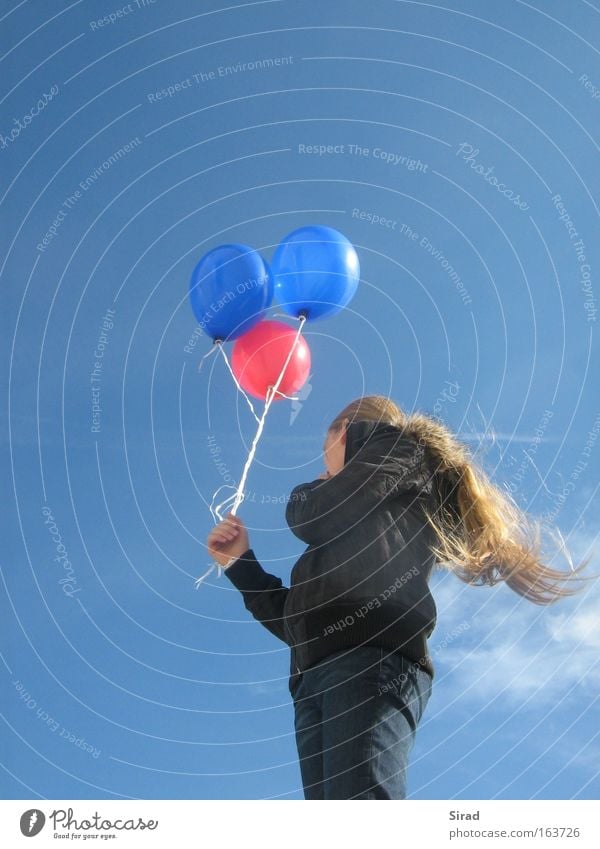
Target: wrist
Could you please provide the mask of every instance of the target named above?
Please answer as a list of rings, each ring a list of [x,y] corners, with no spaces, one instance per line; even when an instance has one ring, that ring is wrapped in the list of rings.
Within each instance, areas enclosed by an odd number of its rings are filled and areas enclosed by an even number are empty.
[[[241,556],[242,555],[235,555],[231,557],[225,562],[226,563],[221,564],[221,568],[225,570]]]
[[[223,564],[221,564],[221,568],[225,570],[226,569],[235,562],[241,558],[251,549],[249,545],[244,551],[232,556]]]

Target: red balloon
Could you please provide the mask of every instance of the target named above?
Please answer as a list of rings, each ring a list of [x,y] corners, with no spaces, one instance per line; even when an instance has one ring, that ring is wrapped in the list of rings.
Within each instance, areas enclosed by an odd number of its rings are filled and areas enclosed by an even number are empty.
[[[262,400],[266,400],[269,386],[274,387],[294,343],[297,331],[281,321],[262,320],[235,341],[232,354],[232,370],[238,382],[246,392]],[[277,391],[291,396],[304,385],[310,372],[311,360],[310,349],[304,337],[300,334]],[[282,395],[275,394],[273,400],[282,400]]]

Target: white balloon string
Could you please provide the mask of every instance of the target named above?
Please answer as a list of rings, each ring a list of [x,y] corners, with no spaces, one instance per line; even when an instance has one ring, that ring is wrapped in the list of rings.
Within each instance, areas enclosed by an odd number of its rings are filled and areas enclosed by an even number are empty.
[[[213,343],[213,347],[202,357],[198,366],[198,372],[200,372],[206,358],[215,353],[217,347],[220,343],[220,340],[215,340]]]
[[[303,315],[298,318],[300,323],[292,345],[274,387],[270,385],[267,388],[267,395],[264,410],[258,423],[258,427],[244,467],[241,480],[236,492],[213,508],[213,504],[217,493],[222,486],[215,491],[211,503],[211,513],[223,521],[222,512],[223,508],[233,500],[233,505],[230,511],[235,516],[240,503],[245,497],[243,492],[249,470],[254,457],[259,440],[263,430],[269,408],[276,394],[290,398],[277,390],[283,378],[290,361],[307,317]],[[198,589],[200,585],[216,566],[218,578],[221,573],[221,566],[215,561],[205,573],[195,581],[195,588]],[[235,375],[231,372],[239,389],[243,391],[235,379]]]
[[[221,485],[213,494],[210,507],[211,513],[215,522],[224,520],[224,515],[222,515],[223,510],[230,504],[235,497],[235,492],[215,506],[213,506],[217,494],[222,488],[227,487],[236,488],[231,485]]]
[[[285,398],[287,398],[291,400],[299,400],[299,396],[291,396],[285,395],[285,394],[278,391],[274,392],[274,394],[276,394],[280,395]]]
[[[217,578],[220,577],[221,569],[220,565],[215,562],[213,562],[207,571],[195,581],[195,588],[198,589],[200,585],[212,572],[217,567]]]

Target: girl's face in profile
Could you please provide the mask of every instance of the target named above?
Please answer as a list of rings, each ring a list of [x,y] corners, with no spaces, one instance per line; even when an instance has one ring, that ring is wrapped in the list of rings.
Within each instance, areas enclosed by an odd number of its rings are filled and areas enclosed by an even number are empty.
[[[345,418],[343,426],[339,432],[328,430],[325,442],[323,446],[325,467],[331,476],[335,475],[344,467],[346,436],[345,430],[348,420]]]

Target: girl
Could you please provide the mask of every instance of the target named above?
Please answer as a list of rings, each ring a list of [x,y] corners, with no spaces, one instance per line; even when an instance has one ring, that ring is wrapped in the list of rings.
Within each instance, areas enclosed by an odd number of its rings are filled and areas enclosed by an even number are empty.
[[[385,396],[371,395],[353,401],[330,423],[323,448],[326,470],[314,481],[293,488],[285,512],[290,529],[308,545],[292,570],[290,588],[263,569],[253,553],[244,523],[231,513],[208,534],[208,550],[243,596],[245,606],[255,618],[292,648],[289,687],[295,709],[295,730],[305,799],[405,799],[408,760],[418,726],[431,694],[434,670],[426,643],[436,624],[436,608],[427,583],[434,566],[444,564],[466,583],[492,585],[504,580],[511,589],[538,604],[549,604],[578,590],[570,586],[590,559],[567,575],[544,565],[540,559],[540,523],[529,520],[506,493],[495,487],[445,425],[421,413],[407,414]]]

